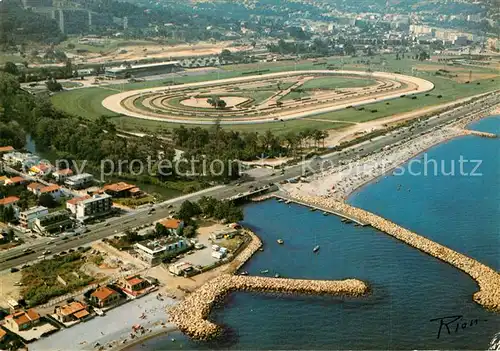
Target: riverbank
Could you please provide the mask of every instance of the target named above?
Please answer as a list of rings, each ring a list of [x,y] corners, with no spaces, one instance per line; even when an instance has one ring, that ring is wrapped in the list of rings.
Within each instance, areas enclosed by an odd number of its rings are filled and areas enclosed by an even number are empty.
[[[312,196],[326,196],[339,201],[344,201],[353,193],[361,187],[373,181],[378,182],[377,178],[397,169],[402,164],[435,146],[454,138],[467,135],[474,135],[484,137],[496,137],[492,134],[472,131],[465,129],[470,123],[490,115],[500,109],[498,105],[480,112],[469,115],[452,124],[440,127],[410,139],[406,139],[386,147],[382,150],[362,158],[356,158],[345,164],[324,170],[309,177],[307,183],[286,184],[282,186],[290,195],[305,194]]]

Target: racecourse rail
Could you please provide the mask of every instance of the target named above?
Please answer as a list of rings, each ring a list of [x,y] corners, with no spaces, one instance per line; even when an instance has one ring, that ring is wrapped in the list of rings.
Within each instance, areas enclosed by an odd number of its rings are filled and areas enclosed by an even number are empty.
[[[372,72],[337,70],[306,70],[302,71],[292,71],[253,76],[249,76],[201,82],[128,91],[109,96],[102,101],[102,105],[109,110],[121,115],[143,119],[182,124],[214,124],[217,118],[220,117],[220,123],[228,125],[235,124],[246,124],[265,123],[298,119],[340,110],[353,106],[358,106],[398,98],[405,96],[428,92],[434,88],[434,84],[421,78],[386,72]],[[210,118],[199,118],[194,110],[189,116],[176,116],[172,114],[164,114],[146,110],[139,110],[124,101],[154,94],[168,94],[185,92],[198,88],[213,88],[231,84],[242,84],[271,79],[283,79],[303,75],[340,76],[354,76],[362,78],[367,78],[394,81],[403,84],[396,90],[377,91],[368,96],[361,96],[357,94],[348,98],[328,101],[299,102],[296,108],[288,109],[276,108],[267,114],[260,113],[254,111],[239,117],[226,116],[215,109],[210,113]]]

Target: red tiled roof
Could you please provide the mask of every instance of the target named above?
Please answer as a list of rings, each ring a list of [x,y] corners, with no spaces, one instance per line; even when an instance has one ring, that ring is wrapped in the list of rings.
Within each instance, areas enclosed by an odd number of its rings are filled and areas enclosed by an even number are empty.
[[[81,311],[85,311],[86,307],[86,305],[78,301],[74,301],[69,304],[65,305],[60,308],[60,314],[65,315],[70,315],[75,314]]]
[[[34,189],[39,189],[45,187],[45,185],[35,182],[31,183],[26,187],[29,189],[36,190]]]
[[[72,199],[67,201],[68,204],[75,205],[80,202],[87,199],[91,198],[91,196],[90,195],[86,195],[81,197],[76,197]]]
[[[162,221],[159,223],[168,229],[178,229],[181,223],[181,221],[177,219],[168,219],[164,221]]]
[[[119,192],[129,190],[134,188],[137,186],[123,182],[118,182],[120,183],[109,184],[104,186],[103,188],[105,191],[108,190],[115,192]]]
[[[54,184],[53,185],[47,186],[40,189],[40,193],[43,193],[55,191],[61,188],[59,187],[61,186]]]
[[[143,280],[138,277],[137,277],[133,276],[135,277],[130,277],[126,279],[128,283],[132,286],[139,284],[143,282]]]
[[[17,176],[16,177],[10,178],[10,182],[13,183],[20,183],[26,180],[23,177]]]
[[[3,146],[1,147],[0,148],[0,152],[5,152],[14,151],[15,149],[11,146]]]
[[[0,199],[0,205],[7,205],[12,204],[20,200],[21,199],[15,196],[10,196],[2,199]]]
[[[99,287],[90,295],[93,296],[100,300],[104,300],[106,299],[110,296],[114,294],[117,294],[117,292],[107,287]]]
[[[61,175],[69,175],[73,174],[73,171],[69,168],[65,169],[61,169],[56,171],[55,173]]]
[[[40,319],[40,315],[33,309],[29,309],[28,311],[20,311],[15,313],[11,315],[6,316],[5,319],[13,319],[16,324],[21,325],[22,325],[31,321],[35,321]]]

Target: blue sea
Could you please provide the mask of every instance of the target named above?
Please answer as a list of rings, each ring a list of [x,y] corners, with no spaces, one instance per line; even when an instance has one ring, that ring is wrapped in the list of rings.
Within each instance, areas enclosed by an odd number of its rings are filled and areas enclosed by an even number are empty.
[[[242,269],[259,276],[264,269],[270,277],[277,273],[284,277],[330,279],[356,278],[369,282],[374,292],[367,298],[345,298],[298,296],[284,296],[277,294],[233,293],[228,297],[226,303],[213,311],[211,319],[226,326],[227,336],[216,342],[193,342],[180,333],[159,337],[134,346],[133,350],[193,349],[473,349],[486,349],[494,334],[500,331],[500,315],[488,312],[471,300],[478,287],[471,278],[453,267],[418,251],[379,231],[343,223],[336,216],[326,216],[297,205],[268,201],[245,206],[245,224],[253,229],[263,240],[265,250],[256,254]],[[468,136],[451,140],[427,151],[426,159],[444,163],[445,174],[450,172],[452,162],[456,163],[456,175],[432,174],[417,176],[409,173],[409,162],[395,175],[387,175],[362,188],[351,196],[350,203],[378,214],[499,270],[500,266],[500,140]],[[487,118],[468,127],[472,129],[500,134],[500,116]],[[450,334],[443,328],[438,339],[439,321],[430,320],[463,315],[458,331],[450,324]],[[475,177],[471,173],[477,162],[463,162],[462,174],[457,171],[461,154],[465,160],[482,160]],[[425,164],[414,162],[412,166],[413,174],[423,171]],[[462,329],[462,323],[479,319],[477,324]],[[313,254],[312,248],[318,244],[321,248],[319,254]],[[275,242],[280,238],[286,242],[283,246]]]

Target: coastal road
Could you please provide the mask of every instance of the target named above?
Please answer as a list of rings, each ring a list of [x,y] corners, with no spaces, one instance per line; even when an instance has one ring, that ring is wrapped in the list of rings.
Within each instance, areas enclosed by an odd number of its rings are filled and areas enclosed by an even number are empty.
[[[152,207],[139,210],[94,226],[90,232],[76,236],[70,236],[65,239],[61,237],[51,241],[39,242],[35,244],[12,249],[0,254],[0,271],[14,267],[20,266],[38,259],[44,251],[49,250],[53,254],[86,245],[90,243],[135,227],[151,223],[166,217],[170,214],[170,211],[177,209],[185,200],[196,201],[203,196],[210,196],[220,199],[224,199],[248,191],[250,185],[257,187],[277,182],[302,175],[306,167],[303,163],[287,168],[283,175],[278,172],[273,175],[265,175],[240,185],[234,184],[218,186],[195,193],[168,200]],[[486,100],[469,104],[450,113],[443,114],[429,119],[424,123],[417,122],[412,129],[406,128],[394,132],[354,146],[341,152],[336,152],[322,156],[323,160],[335,165],[342,161],[349,161],[355,156],[363,156],[382,149],[384,147],[419,134],[473,112],[484,109],[490,104],[499,104],[499,96],[496,95]],[[35,252],[23,255],[23,250],[28,246]],[[312,163],[309,168],[318,169]]]

